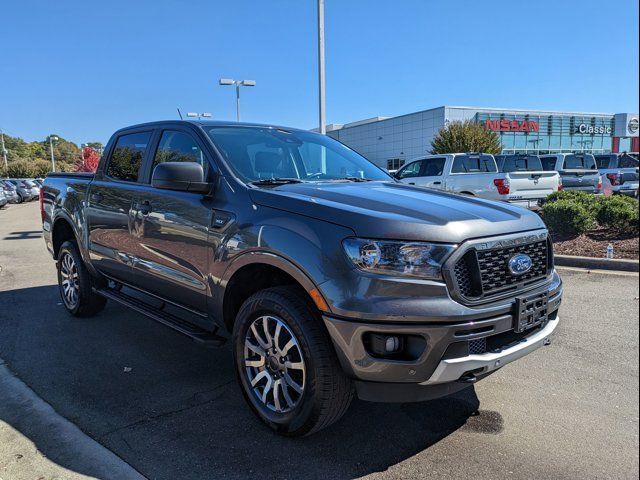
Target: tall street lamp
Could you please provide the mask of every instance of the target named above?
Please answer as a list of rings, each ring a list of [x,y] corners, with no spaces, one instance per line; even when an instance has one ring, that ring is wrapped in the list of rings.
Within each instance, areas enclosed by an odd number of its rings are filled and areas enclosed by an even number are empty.
[[[324,41],[324,0],[317,0],[318,42],[318,68],[319,90],[319,131],[322,135],[326,133],[325,120],[325,70]]]
[[[59,137],[58,137],[54,135],[50,135],[49,138],[50,147],[50,151],[52,166],[52,171],[54,172],[56,171],[55,164],[55,160],[53,146],[53,142],[59,140]]]
[[[240,122],[240,86],[251,87],[256,86],[256,80],[237,80],[225,78],[221,78],[219,81],[219,85],[235,85],[236,89],[236,103],[237,121]]]

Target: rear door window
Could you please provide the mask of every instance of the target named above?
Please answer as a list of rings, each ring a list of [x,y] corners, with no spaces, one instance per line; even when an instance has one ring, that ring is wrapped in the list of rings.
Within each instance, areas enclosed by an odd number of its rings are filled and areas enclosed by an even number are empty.
[[[421,176],[429,176],[427,177],[436,176],[442,176],[446,162],[446,158],[439,157],[437,158],[431,158],[423,160],[423,167],[422,171]]]
[[[452,173],[482,173],[497,172],[497,167],[494,158],[489,155],[459,155],[455,157],[452,168]]]
[[[131,182],[137,182],[139,178],[140,169],[143,160],[144,154],[151,137],[151,132],[142,132],[122,135],[118,138],[107,167],[106,174],[110,177],[116,180]]]

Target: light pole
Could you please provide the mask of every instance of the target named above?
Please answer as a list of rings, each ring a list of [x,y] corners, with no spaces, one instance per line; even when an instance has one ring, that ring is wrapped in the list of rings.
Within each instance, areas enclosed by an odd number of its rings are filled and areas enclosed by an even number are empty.
[[[197,119],[206,118],[211,118],[212,116],[212,114],[208,112],[199,113],[197,112],[188,112],[187,115],[187,117],[194,118],[199,118]]]
[[[221,78],[219,81],[219,85],[235,85],[236,89],[236,105],[237,121],[240,122],[240,86],[252,87],[257,85],[255,80],[237,80],[225,78]]]
[[[50,135],[49,138],[50,147],[50,151],[52,166],[52,171],[54,172],[56,171],[55,164],[55,160],[53,146],[53,142],[59,140],[59,138],[58,137],[54,135]]]
[[[5,170],[8,170],[7,151],[5,148],[3,131],[0,128],[0,148],[3,158],[4,162]]]
[[[319,87],[319,131],[322,135],[326,133],[325,120],[325,67],[324,44],[324,0],[318,0],[317,3],[318,38],[318,65]]]

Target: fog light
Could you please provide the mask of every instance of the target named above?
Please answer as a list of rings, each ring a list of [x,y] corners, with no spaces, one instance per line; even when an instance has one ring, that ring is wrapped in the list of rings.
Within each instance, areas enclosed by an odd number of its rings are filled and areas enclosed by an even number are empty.
[[[390,336],[386,338],[385,345],[385,352],[388,353],[392,353],[397,352],[400,348],[400,339],[396,336]]]

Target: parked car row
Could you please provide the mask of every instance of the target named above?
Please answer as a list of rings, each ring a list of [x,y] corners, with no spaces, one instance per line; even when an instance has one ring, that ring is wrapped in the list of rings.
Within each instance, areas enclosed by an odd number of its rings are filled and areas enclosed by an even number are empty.
[[[453,153],[440,155],[428,155],[412,160],[392,175],[403,183],[494,200],[500,200],[530,208],[535,207],[550,194],[559,190],[579,190],[595,194],[616,193],[638,196],[638,158],[630,154],[618,154],[594,155],[587,153],[563,153],[542,155],[524,154],[504,154],[495,156],[481,153]]]
[[[475,153],[454,153],[442,155],[430,155],[411,161],[396,172],[394,176],[403,183],[432,188],[449,192],[470,195],[491,200],[499,200],[527,207],[537,206],[539,201],[561,188],[562,183],[560,175],[557,171],[545,170],[538,156],[514,154],[493,156],[489,154]]]
[[[42,185],[42,180],[38,179],[0,179],[0,208],[1,208],[10,203],[21,203],[35,200],[39,198],[40,189]]]

